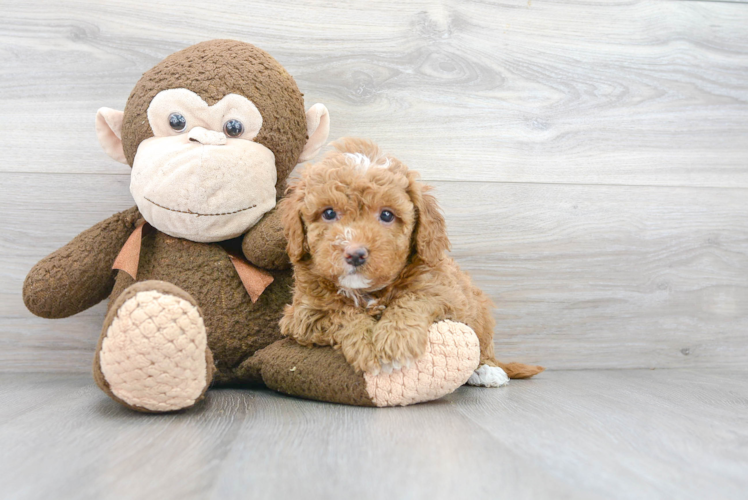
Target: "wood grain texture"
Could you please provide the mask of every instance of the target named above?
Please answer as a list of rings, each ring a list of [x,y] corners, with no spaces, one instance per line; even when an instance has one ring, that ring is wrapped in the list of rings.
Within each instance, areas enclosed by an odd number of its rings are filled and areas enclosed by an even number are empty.
[[[3,109],[0,171],[124,172],[123,167],[110,165],[96,143],[92,126],[94,113],[99,106],[122,107],[135,81],[146,70],[173,51],[204,39],[231,37],[254,42],[276,56],[296,78],[309,103],[324,101],[332,112],[332,137],[351,135],[371,137],[403,155],[406,161],[420,165],[428,179],[534,182],[748,187],[745,138],[748,134],[748,9],[742,4],[664,1],[456,1],[309,2],[300,7],[297,2],[268,0],[252,2],[191,3],[167,1],[103,3],[67,0],[50,5],[46,2],[5,2],[0,30],[0,93]]]
[[[502,358],[541,363],[552,368],[679,367],[744,366],[748,356],[748,47],[748,5],[720,2],[521,0],[494,2],[444,0],[298,3],[275,1],[205,3],[66,0],[59,2],[0,2],[0,211],[0,370],[88,371],[104,308],[100,307],[60,322],[30,317],[19,296],[24,275],[34,263],[101,219],[130,206],[128,167],[111,162],[97,145],[92,121],[99,106],[121,107],[139,75],[170,53],[201,40],[226,37],[252,41],[275,55],[295,76],[309,104],[324,101],[332,112],[332,138],[353,134],[375,139],[434,183],[448,219],[455,257],[497,302],[497,349]]]
[[[446,214],[455,259],[496,302],[496,346],[500,357],[544,364],[550,368],[693,367],[744,366],[748,353],[748,208],[744,190],[621,186],[591,186],[447,182],[435,182],[436,194]],[[76,234],[111,214],[95,207],[111,206],[111,212],[130,207],[126,176],[104,175],[5,174],[11,193],[18,193],[33,180],[37,189],[32,200],[12,194],[0,201],[0,210],[13,221],[0,238],[0,251],[6,263],[0,286],[3,298],[1,329],[7,332],[0,341],[0,363],[15,370],[51,370],[76,367],[87,372],[100,329],[103,306],[62,322],[33,318],[24,308],[18,291],[29,268],[39,259],[63,245]],[[83,180],[92,193],[88,199],[77,199]]]
[[[545,373],[530,381],[515,381],[503,389],[462,388],[441,401],[399,409],[356,408],[298,400],[265,391],[221,390],[209,392],[205,403],[192,411],[166,415],[140,415],[121,407],[98,390],[87,375],[0,374],[0,496],[7,498],[234,498],[384,499],[397,498],[670,499],[742,499],[748,484],[748,405],[748,379],[745,371],[629,370]]]
[[[526,185],[447,183],[438,185],[438,193],[446,212],[456,258],[496,303],[496,345],[500,358],[515,358],[559,368],[721,366],[744,366],[748,355],[748,194],[742,190],[608,186]]]

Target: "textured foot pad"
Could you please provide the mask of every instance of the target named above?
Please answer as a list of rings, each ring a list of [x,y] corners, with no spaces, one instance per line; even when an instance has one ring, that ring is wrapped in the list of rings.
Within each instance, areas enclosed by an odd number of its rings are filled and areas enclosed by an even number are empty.
[[[366,388],[369,396],[376,406],[402,406],[437,399],[452,392],[464,384],[478,367],[480,356],[479,340],[473,330],[464,324],[450,321],[443,321],[433,324],[429,331],[429,345],[425,354],[412,366],[390,373],[381,373],[377,375],[365,374]]]
[[[130,405],[154,411],[172,411],[192,406],[202,394],[207,384],[207,363],[206,359],[207,337],[202,317],[197,307],[188,301],[176,296],[153,290],[139,291],[120,306],[103,340],[100,355],[101,371],[114,395]]]

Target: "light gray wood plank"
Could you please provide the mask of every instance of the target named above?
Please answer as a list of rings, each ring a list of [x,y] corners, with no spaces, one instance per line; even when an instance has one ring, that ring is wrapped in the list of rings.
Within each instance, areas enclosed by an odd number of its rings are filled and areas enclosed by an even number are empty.
[[[45,372],[90,373],[94,355],[106,310],[105,304],[103,303],[83,313],[69,318],[54,320],[47,320],[31,316],[25,309],[19,309],[14,318],[0,318],[0,372]]]
[[[220,390],[211,393],[206,404],[194,411],[170,415],[140,415],[117,405],[83,377],[70,378],[66,388],[57,387],[64,395],[43,406],[32,404],[40,397],[39,376],[26,375],[10,381],[22,386],[27,379],[36,386],[29,394],[9,391],[0,392],[4,401],[21,408],[0,428],[0,441],[7,452],[0,460],[0,490],[4,495],[31,498],[56,490],[58,498],[141,498],[293,498],[384,498],[399,490],[403,498],[423,498],[484,496],[500,489],[514,495],[529,494],[539,498],[586,498],[546,472],[513,457],[511,452],[488,440],[484,431],[457,414],[447,403],[403,409],[391,413],[302,401],[262,391]],[[39,475],[35,481],[28,481],[28,474]]]
[[[0,495],[5,498],[198,498],[495,498],[627,498],[740,499],[748,485],[747,418],[748,385],[746,371],[661,370],[551,372],[529,381],[515,381],[503,389],[462,388],[440,401],[406,408],[384,409],[356,408],[298,400],[262,390],[211,390],[205,403],[192,411],[165,415],[144,415],[122,408],[98,390],[88,376],[25,374],[0,376]]]
[[[484,498],[499,494],[512,498],[592,498],[584,492],[570,487],[529,461],[519,460],[512,450],[492,440],[480,429],[455,412],[448,402],[439,402],[427,406],[368,412],[361,409],[310,402],[295,405],[292,400],[268,397],[261,414],[272,427],[254,424],[243,425],[216,480],[212,494],[217,498],[237,498],[248,493],[253,497],[268,498]],[[283,464],[293,479],[276,482],[278,464]],[[258,450],[262,450],[262,460],[257,460]],[[341,445],[345,445],[349,452],[342,452]]]
[[[546,466],[555,476],[604,498],[652,498],[709,499],[744,498],[748,486],[748,373],[743,371],[669,370],[613,370],[607,371],[555,372],[526,384],[515,384],[510,393],[497,397],[478,390],[465,391],[465,397],[457,400],[456,409],[528,461]]]
[[[31,376],[18,376],[5,379],[4,384],[25,387],[33,383],[37,387],[28,393],[17,391],[11,401],[7,394],[0,393],[3,400],[19,408],[11,418],[6,418],[0,431],[0,437],[4,450],[0,472],[3,484],[0,489],[4,498],[37,498],[54,493],[55,498],[142,498],[149,494],[164,498],[200,498],[199,493],[208,489],[219,464],[223,440],[231,438],[234,421],[243,419],[247,401],[235,398],[217,398],[206,415],[203,408],[191,413],[153,416],[133,413],[110,400],[93,383],[90,376],[79,376],[67,380],[58,397],[49,399],[39,406],[39,387],[47,380],[58,379],[58,375],[49,375],[39,381]],[[36,438],[23,432],[27,427]]]
[[[695,366],[744,366],[748,353],[748,219],[748,192],[744,190],[715,190],[683,188],[439,183],[437,193],[445,210],[454,247],[454,256],[496,303],[496,347],[499,358],[516,358],[560,368],[623,368]]]
[[[93,115],[99,106],[121,107],[139,75],[174,50],[205,39],[230,37],[254,42],[276,56],[297,79],[309,103],[325,101],[332,113],[332,138],[349,135],[373,137],[433,180],[484,180],[530,182],[747,187],[748,77],[748,8],[737,3],[650,1],[616,2],[513,0],[503,2],[457,1],[352,1],[345,4],[264,0],[250,3],[232,0],[216,4],[123,1],[116,4],[68,0],[51,5],[46,2],[10,2],[3,6],[4,23],[0,28],[0,97],[4,111],[0,119],[0,171],[87,172],[125,172],[101,153],[93,132]]]
[[[551,368],[690,367],[744,366],[748,357],[748,203],[748,192],[743,189],[718,189],[437,182],[435,192],[445,212],[453,245],[453,256],[495,300],[497,324],[496,342],[498,357],[539,363]],[[61,322],[32,318],[21,302],[20,292],[24,276],[35,262],[106,216],[131,205],[126,176],[96,175],[4,174],[0,178],[9,195],[0,199],[0,211],[6,215],[0,245],[3,264],[0,274],[0,315],[0,365],[16,371],[69,369],[88,371],[93,348],[99,333],[103,307]],[[37,186],[28,196],[20,194],[27,185]]]
[[[104,303],[73,317],[60,320],[46,320],[32,316],[26,309],[22,299],[22,288],[25,275],[37,261],[64,245],[80,232],[117,212],[132,207],[134,203],[129,193],[129,174],[98,175],[11,174],[0,172],[0,210],[6,209],[10,211],[0,223],[0,344],[0,371],[22,372],[26,371],[69,372],[89,373],[105,310]]]

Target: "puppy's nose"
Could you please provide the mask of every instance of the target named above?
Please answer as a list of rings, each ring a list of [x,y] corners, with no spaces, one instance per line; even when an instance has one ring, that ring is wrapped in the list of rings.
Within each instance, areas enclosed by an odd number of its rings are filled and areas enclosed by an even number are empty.
[[[353,248],[346,248],[345,253],[345,259],[347,263],[355,267],[358,267],[364,264],[368,256],[368,250],[363,247],[355,247]]]

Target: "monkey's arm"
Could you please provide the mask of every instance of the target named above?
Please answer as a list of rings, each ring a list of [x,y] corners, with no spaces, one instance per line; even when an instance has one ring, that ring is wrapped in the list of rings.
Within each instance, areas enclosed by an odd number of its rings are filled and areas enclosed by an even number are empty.
[[[242,250],[248,261],[257,266],[262,268],[276,270],[286,269],[290,267],[290,261],[286,251],[287,242],[283,234],[280,214],[277,205],[244,235],[242,246]]]
[[[110,294],[114,284],[116,272],[112,270],[112,264],[135,227],[140,215],[136,207],[117,214],[99,223],[75,237],[72,241],[36,264],[26,277],[23,288],[24,303],[33,314],[46,318],[60,318],[67,317],[82,311],[102,301]]]

